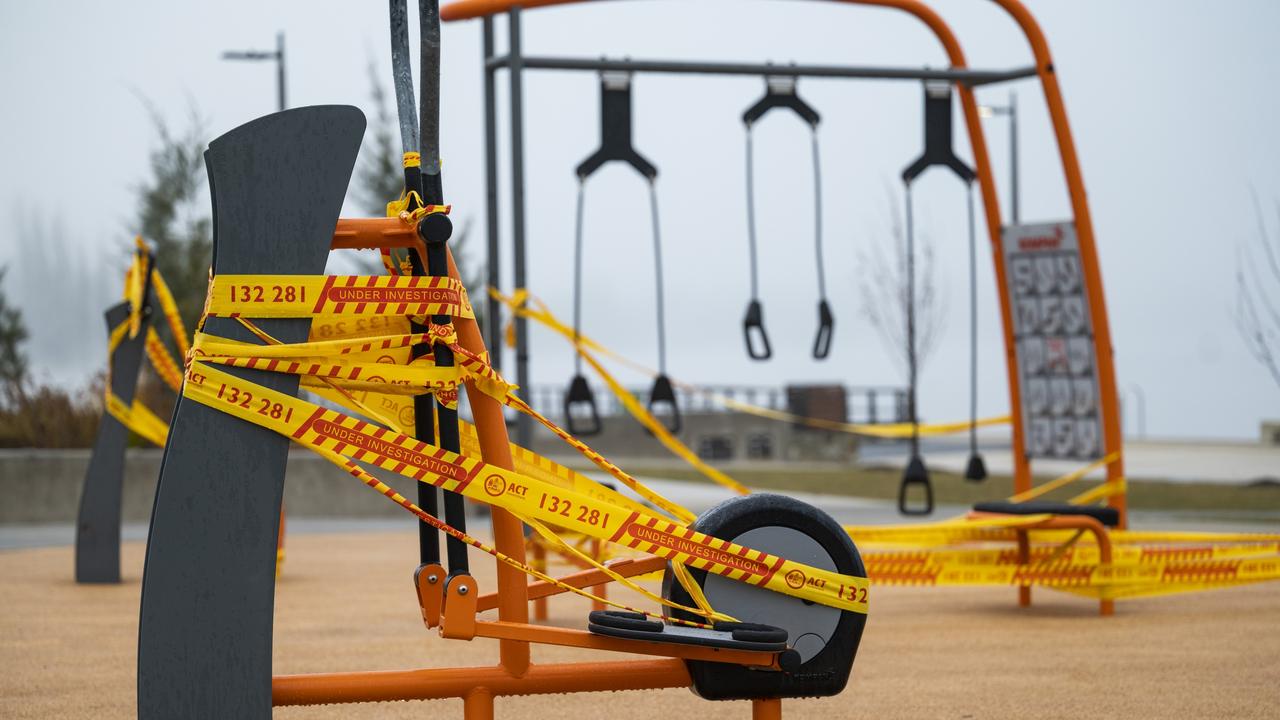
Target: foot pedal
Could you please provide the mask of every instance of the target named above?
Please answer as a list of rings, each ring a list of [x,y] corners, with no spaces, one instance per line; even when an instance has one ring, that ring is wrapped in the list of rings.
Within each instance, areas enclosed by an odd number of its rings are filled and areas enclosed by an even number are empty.
[[[620,611],[592,611],[589,616],[588,630],[596,634],[627,639],[656,642],[685,644],[726,649],[779,653],[786,651],[787,631],[773,626],[751,623],[716,622],[713,629],[707,629],[668,624],[651,619],[640,613]]]

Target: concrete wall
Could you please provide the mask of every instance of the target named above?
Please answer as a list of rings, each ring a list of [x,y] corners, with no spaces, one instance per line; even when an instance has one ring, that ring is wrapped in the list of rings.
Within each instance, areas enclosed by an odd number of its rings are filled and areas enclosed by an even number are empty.
[[[799,427],[783,422],[742,414],[718,412],[686,415],[683,419],[683,429],[675,437],[705,458],[719,462],[758,460],[849,463],[856,457],[858,443],[855,435]],[[635,420],[629,416],[610,416],[601,419],[603,431],[599,435],[581,438],[589,445],[611,459],[632,458],[671,458],[671,454]],[[574,453],[570,448],[548,431],[536,426],[532,449],[544,455],[561,457]],[[719,445],[728,445],[729,456],[712,456],[707,453],[712,440],[719,440]],[[764,443],[771,447],[771,454],[764,456],[749,452],[750,448],[760,449]]]
[[[677,437],[705,457],[711,438],[719,439],[721,448],[727,444],[729,455],[710,458],[716,463],[814,461],[850,463],[856,455],[857,441],[853,435],[806,429],[747,415],[709,412],[685,417],[685,428]],[[0,524],[31,523],[75,523],[90,450],[0,449]],[[290,452],[285,488],[285,500],[288,516],[325,518],[402,517],[404,510],[319,456],[300,448]],[[603,417],[604,433],[584,439],[594,448],[625,466],[627,458],[668,461],[675,458],[635,420],[628,417]],[[148,523],[163,451],[138,448],[128,450],[123,490],[123,523]],[[538,428],[533,447],[537,452],[568,462],[580,461],[579,456],[548,431]],[[413,481],[380,471],[377,476],[411,499],[417,498]],[[763,441],[772,449],[769,457],[748,454],[753,445],[759,450]]]
[[[74,523],[90,453],[87,449],[68,450],[0,449],[0,524],[33,523]],[[398,517],[406,515],[404,510],[319,456],[304,450],[290,452],[285,488],[285,501],[290,517]],[[162,453],[160,449],[130,449],[127,454],[123,493],[123,522],[149,522]],[[382,477],[412,499],[416,497],[411,480]]]

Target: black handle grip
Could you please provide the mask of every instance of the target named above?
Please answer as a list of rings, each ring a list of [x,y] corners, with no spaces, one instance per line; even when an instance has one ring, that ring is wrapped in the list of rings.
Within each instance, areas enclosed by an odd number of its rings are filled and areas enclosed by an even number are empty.
[[[678,433],[682,427],[682,420],[677,400],[673,386],[669,378],[665,375],[658,375],[649,394],[648,408],[651,414],[661,420],[668,431],[673,434]]]
[[[914,455],[910,460],[905,471],[900,485],[898,497],[898,509],[901,515],[918,516],[931,515],[934,509],[934,495],[929,475],[919,455]],[[924,490],[925,497],[923,506],[913,507],[908,505],[907,499],[909,486],[921,486]]]
[[[749,304],[743,323],[745,341],[749,358],[756,360],[766,360],[773,356],[768,336],[764,326],[762,307],[758,300],[752,300]],[[753,339],[757,336],[759,340],[759,349]]]
[[[833,335],[834,319],[827,300],[821,299],[818,305],[819,324],[813,347],[813,358],[819,360],[826,359],[829,355]]]
[[[602,430],[602,426],[594,394],[586,379],[583,375],[579,374],[573,377],[564,400],[564,412],[566,427],[570,434],[577,436],[590,436],[599,434]],[[585,421],[589,422],[585,425],[581,424]],[[585,410],[586,418],[582,417]]]
[[[983,457],[975,451],[968,459],[964,476],[966,480],[973,482],[980,482],[985,480],[988,476],[987,471]]]

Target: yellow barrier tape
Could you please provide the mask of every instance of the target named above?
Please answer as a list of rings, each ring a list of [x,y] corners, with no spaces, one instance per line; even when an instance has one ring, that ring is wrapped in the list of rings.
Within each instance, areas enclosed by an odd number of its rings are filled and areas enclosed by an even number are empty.
[[[1118,460],[1121,455],[1117,452],[1113,452],[1076,470],[1023,492],[1011,496],[1007,499],[1012,502],[1023,502],[1034,499],[1078,480],[1094,470]]]
[[[668,449],[704,475],[719,484],[741,495],[750,494],[750,490],[726,474],[703,461],[694,452],[672,435],[662,423],[656,418],[628,391],[589,353],[579,348],[582,357],[602,379],[626,409]]]
[[[469,458],[241,379],[198,361],[190,364],[183,396],[281,434],[334,459],[335,455],[368,463],[522,515],[588,535],[799,598],[850,611],[866,613],[868,581],[816,568],[716,539],[643,512],[625,509],[542,481]]]
[[[157,447],[164,447],[168,434],[168,425],[143,404],[136,400],[130,405],[126,405],[120,397],[108,389],[104,405],[106,411],[123,425]]]
[[[423,276],[371,276],[245,275],[223,274],[211,278],[206,313],[209,317],[309,318],[315,315],[351,316],[356,315],[447,315],[473,319],[474,313],[461,283],[451,278]]]
[[[685,391],[705,396],[732,410],[774,420],[845,433],[882,438],[896,438],[911,437],[912,423],[872,424],[847,423],[808,417],[745,403],[690,384],[672,379],[673,384]],[[575,340],[574,330],[562,321],[540,300],[533,296],[525,289],[517,289],[510,297],[491,287],[488,294],[507,306],[512,315],[532,320],[563,336],[572,344]],[[953,434],[966,431],[972,427],[987,427],[1011,423],[1011,416],[1004,415],[980,419],[975,423],[964,421],[947,423],[919,424],[917,430],[918,434],[927,436]],[[656,371],[633,361],[609,349],[587,336],[578,333],[576,351],[580,354],[592,350],[651,377],[656,376]],[[515,322],[508,322],[505,336],[508,346],[515,346]]]

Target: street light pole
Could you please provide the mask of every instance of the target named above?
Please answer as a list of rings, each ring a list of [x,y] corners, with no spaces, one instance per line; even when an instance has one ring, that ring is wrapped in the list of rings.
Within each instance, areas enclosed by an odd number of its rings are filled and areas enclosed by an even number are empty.
[[[225,60],[244,60],[255,61],[274,60],[277,65],[277,90],[278,108],[281,112],[287,108],[286,93],[285,46],[284,34],[282,31],[277,33],[277,42],[275,51],[254,50],[240,51],[225,51],[221,57]]]
[[[1011,221],[1013,225],[1018,225],[1020,220],[1019,173],[1018,150],[1017,111],[1017,100],[1015,91],[1010,91],[1008,104],[1003,106],[985,105],[979,107],[979,113],[981,117],[1006,116],[1010,119],[1010,157],[1011,197]]]
[[[1016,92],[1011,90],[1009,97],[1010,141],[1011,187],[1011,218],[1014,225],[1019,224],[1020,220],[1018,144],[1017,109]],[[283,47],[281,43],[281,57],[283,57]],[[280,85],[283,89],[283,74]],[[280,67],[283,68],[283,60]],[[283,105],[283,94],[281,101]]]

